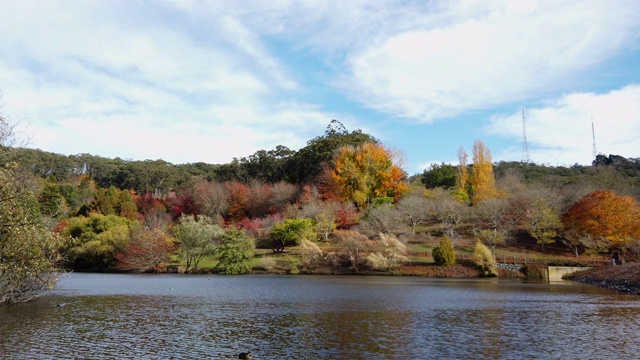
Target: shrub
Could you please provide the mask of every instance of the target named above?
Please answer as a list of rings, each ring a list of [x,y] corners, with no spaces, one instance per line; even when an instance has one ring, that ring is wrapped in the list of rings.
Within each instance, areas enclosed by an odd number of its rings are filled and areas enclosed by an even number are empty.
[[[261,261],[261,265],[264,270],[268,271],[272,270],[275,266],[276,264],[276,260],[272,257],[263,257]]]
[[[433,249],[432,254],[436,265],[443,266],[450,266],[455,264],[455,252],[452,243],[446,234],[440,242],[439,246]]]
[[[481,275],[484,276],[493,277],[497,276],[496,265],[496,261],[488,247],[481,242],[477,240],[475,247],[473,258],[474,262],[478,267],[481,271]]]
[[[546,277],[547,266],[546,265],[538,264],[529,264],[523,267],[523,272],[525,276],[526,279],[545,279]]]
[[[378,251],[370,253],[367,258],[367,262],[373,269],[389,271],[391,270],[401,263],[407,260],[407,254],[406,245],[397,239],[394,235],[390,234],[386,235],[381,233],[379,235],[380,239],[374,242]]]
[[[312,219],[301,219],[297,218],[295,219],[287,219],[280,223],[274,224],[271,230],[269,237],[274,246],[278,245],[282,247],[287,246],[296,246],[304,239],[311,240],[315,240],[317,236],[315,231],[315,227]]]
[[[320,248],[314,243],[308,240],[303,239],[300,246],[300,255],[303,266],[310,269],[316,267],[321,260],[323,254]]]

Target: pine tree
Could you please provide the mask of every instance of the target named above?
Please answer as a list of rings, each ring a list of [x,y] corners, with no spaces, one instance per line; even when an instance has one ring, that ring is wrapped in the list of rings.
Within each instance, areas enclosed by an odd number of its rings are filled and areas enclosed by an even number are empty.
[[[445,235],[441,241],[440,240],[439,246],[433,249],[432,254],[435,264],[441,266],[450,266],[455,264],[455,251],[453,245],[450,240],[448,236]]]

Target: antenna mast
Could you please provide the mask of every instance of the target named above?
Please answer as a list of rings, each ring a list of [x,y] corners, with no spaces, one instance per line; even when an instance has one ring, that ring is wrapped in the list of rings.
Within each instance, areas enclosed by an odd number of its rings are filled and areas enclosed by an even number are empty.
[[[593,116],[591,116],[592,124],[592,136],[593,140],[592,151],[593,159],[595,160],[597,156],[596,145],[595,131],[594,128]]]
[[[531,162],[530,161],[526,133],[526,123],[524,107],[522,109],[522,115],[523,135],[523,157],[522,162],[527,163]]]

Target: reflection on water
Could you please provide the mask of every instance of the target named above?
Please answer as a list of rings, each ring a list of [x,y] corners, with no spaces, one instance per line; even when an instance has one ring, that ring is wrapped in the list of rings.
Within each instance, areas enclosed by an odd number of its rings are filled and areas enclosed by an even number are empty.
[[[589,358],[638,358],[640,346],[636,339],[640,329],[640,303],[637,296],[623,295],[591,286],[573,283],[546,284],[521,282],[517,280],[475,279],[471,280],[385,277],[245,276],[134,275],[72,274],[62,279],[54,295],[31,303],[0,308],[0,359],[59,358],[177,359],[192,358],[213,359],[236,358],[240,351],[252,351],[255,359],[389,359],[466,358],[511,359],[536,358],[566,359]]]

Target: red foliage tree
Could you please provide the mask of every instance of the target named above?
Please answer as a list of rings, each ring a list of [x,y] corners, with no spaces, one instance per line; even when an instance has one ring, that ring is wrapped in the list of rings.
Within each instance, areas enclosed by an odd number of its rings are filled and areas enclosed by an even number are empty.
[[[167,209],[169,209],[172,218],[175,222],[183,215],[195,215],[199,214],[197,203],[191,193],[191,191],[188,187],[179,192],[172,192],[167,195],[164,200],[164,203]]]
[[[126,244],[124,252],[116,254],[117,263],[116,264],[117,268],[125,271],[142,272],[156,272],[161,264],[169,260],[169,256],[174,247],[164,232],[154,229],[150,230],[138,229],[132,233],[130,241]]]
[[[249,191],[246,185],[237,181],[233,181],[225,184],[229,197],[229,205],[226,216],[226,219],[231,222],[237,222],[247,217],[247,211],[249,203]]]
[[[606,190],[599,190],[586,195],[567,210],[562,219],[565,236],[588,236],[603,239],[613,244],[623,244],[629,242],[637,242],[640,238],[640,206],[631,196],[618,196],[614,192]]]

